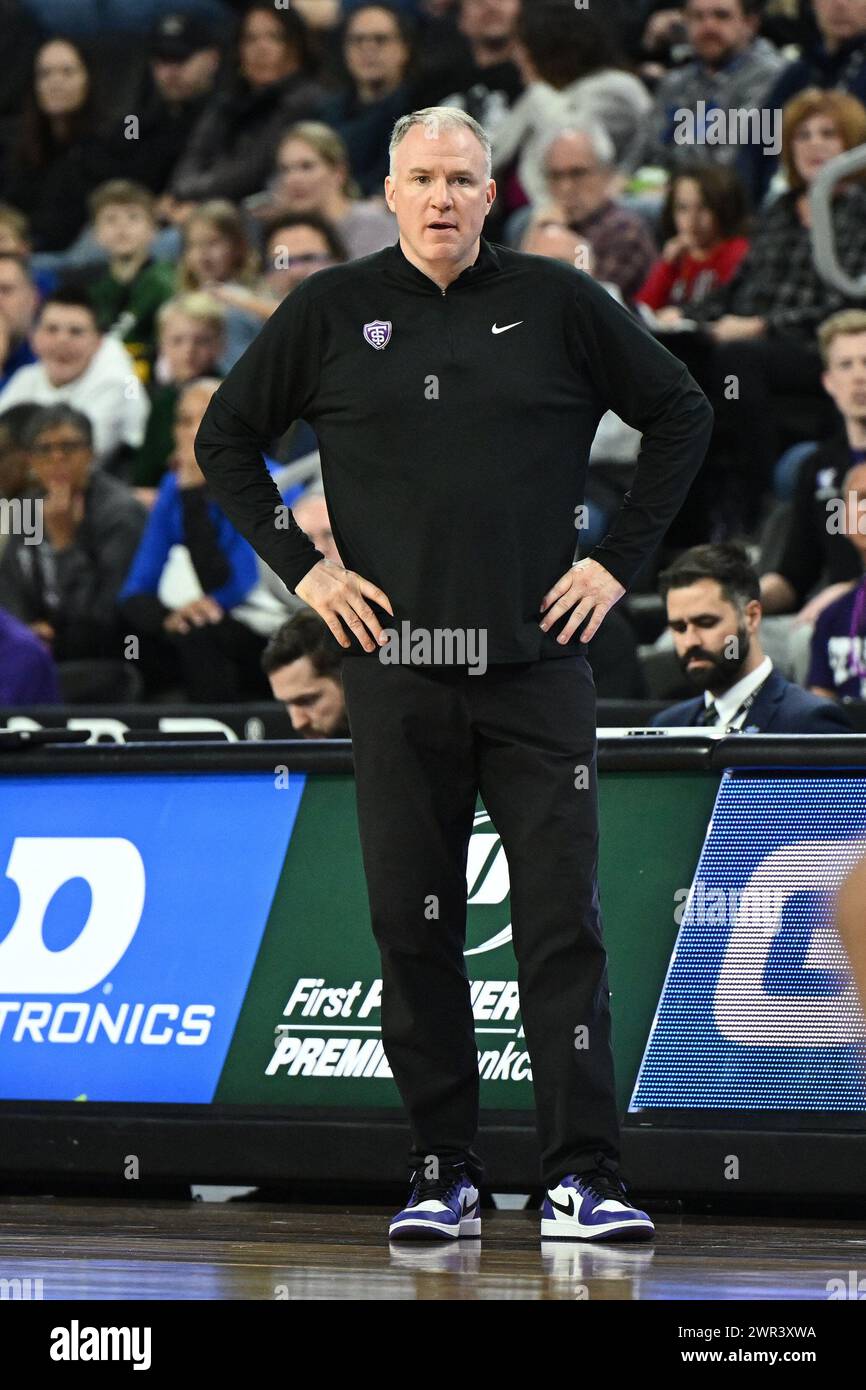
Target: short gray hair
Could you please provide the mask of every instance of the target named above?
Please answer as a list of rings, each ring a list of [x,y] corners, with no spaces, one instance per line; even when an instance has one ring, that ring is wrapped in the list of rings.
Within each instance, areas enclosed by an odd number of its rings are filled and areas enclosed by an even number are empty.
[[[462,108],[450,106],[432,106],[416,110],[400,117],[393,127],[389,145],[389,171],[392,179],[394,175],[394,157],[396,149],[410,129],[416,125],[423,125],[429,129],[431,139],[436,137],[440,128],[449,129],[466,128],[473,134],[482,146],[485,156],[485,179],[490,180],[492,167],[492,151],[490,139],[482,126]]]
[[[542,149],[542,166],[546,172],[547,157],[554,143],[563,136],[583,136],[588,139],[600,167],[613,168],[616,161],[616,150],[613,140],[605,127],[597,121],[589,119],[585,121],[575,121],[550,131]]]

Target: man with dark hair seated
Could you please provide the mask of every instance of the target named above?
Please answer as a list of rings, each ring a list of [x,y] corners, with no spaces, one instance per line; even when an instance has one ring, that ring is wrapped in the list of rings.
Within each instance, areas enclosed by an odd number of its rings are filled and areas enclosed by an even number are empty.
[[[274,634],[262,656],[262,669],[268,677],[275,698],[284,704],[296,734],[305,739],[349,737],[341,675],[343,651],[324,622],[313,609],[296,614]]]
[[[785,679],[762,650],[760,639],[761,607],[759,578],[743,546],[728,543],[696,546],[684,553],[658,577],[679,662],[686,677],[701,694],[658,713],[652,721],[657,726],[703,725],[727,732],[810,733],[850,733],[853,729],[844,711],[829,700],[821,699]]]

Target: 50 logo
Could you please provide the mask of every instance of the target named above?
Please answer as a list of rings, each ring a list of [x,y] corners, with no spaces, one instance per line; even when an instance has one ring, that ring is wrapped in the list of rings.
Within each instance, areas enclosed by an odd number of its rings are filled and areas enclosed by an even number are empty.
[[[76,994],[88,991],[105,978],[125,954],[137,931],[145,903],[145,867],[137,847],[129,839],[110,837],[19,837],[14,840],[4,874],[19,888],[19,907],[15,920],[0,945],[0,993]],[[55,895],[67,882],[83,878],[91,892],[91,904],[87,919],[74,940],[61,950],[51,950],[45,944],[43,928],[46,912]]]

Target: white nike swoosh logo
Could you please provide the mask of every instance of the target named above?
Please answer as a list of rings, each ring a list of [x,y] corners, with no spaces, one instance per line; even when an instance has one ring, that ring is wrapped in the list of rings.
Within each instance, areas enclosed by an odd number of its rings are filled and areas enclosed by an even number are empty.
[[[493,325],[491,330],[493,334],[500,334],[524,322],[521,320],[511,324],[499,327],[495,324]]]

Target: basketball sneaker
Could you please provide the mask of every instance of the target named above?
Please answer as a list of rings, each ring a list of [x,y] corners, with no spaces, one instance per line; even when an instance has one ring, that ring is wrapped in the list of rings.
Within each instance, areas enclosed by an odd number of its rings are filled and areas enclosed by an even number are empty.
[[[451,1239],[480,1236],[480,1209],[479,1192],[467,1175],[463,1164],[442,1166],[439,1178],[425,1178],[418,1170],[412,1174],[409,1202],[392,1220],[389,1227],[389,1240]]]
[[[598,1168],[576,1175],[570,1174],[562,1178],[558,1185],[547,1190],[542,1206],[541,1239],[600,1240],[622,1240],[643,1241],[653,1239],[654,1226],[649,1216],[630,1202],[625,1184],[614,1169]]]

